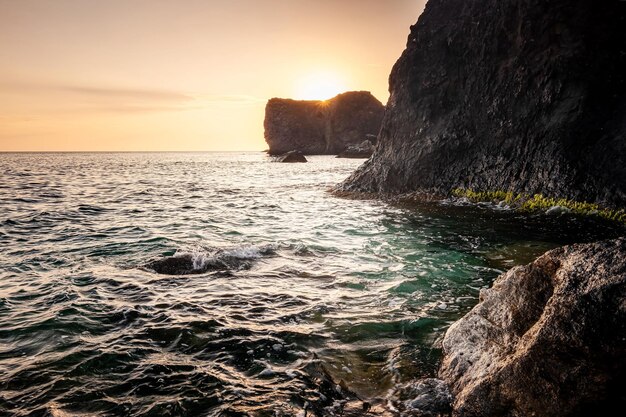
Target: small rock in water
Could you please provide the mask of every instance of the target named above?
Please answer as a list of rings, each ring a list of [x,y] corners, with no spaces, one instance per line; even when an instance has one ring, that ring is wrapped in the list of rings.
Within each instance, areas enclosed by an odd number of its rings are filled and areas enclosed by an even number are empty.
[[[299,163],[308,162],[306,158],[301,152],[297,151],[291,151],[284,154],[276,156],[273,160],[276,162],[289,163]]]
[[[374,146],[371,141],[365,139],[362,143],[354,145],[349,146],[335,157],[339,158],[368,158],[373,154]]]
[[[202,271],[194,269],[193,259],[191,255],[181,255],[179,256],[174,256],[161,259],[150,262],[146,266],[151,269],[160,274],[171,275],[184,275],[188,274],[201,273]]]
[[[272,350],[279,352],[277,351],[282,351],[283,347],[283,345],[278,343],[277,344],[273,344],[272,348],[274,349]]]

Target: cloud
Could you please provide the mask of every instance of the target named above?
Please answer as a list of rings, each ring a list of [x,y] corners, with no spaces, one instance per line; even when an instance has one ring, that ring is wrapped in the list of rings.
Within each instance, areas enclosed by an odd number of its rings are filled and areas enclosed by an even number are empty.
[[[227,108],[255,106],[264,104],[266,100],[254,96],[237,94],[225,95],[197,94],[167,90],[155,89],[142,89],[119,87],[97,86],[46,83],[0,82],[0,91],[5,94],[14,94],[20,96],[28,95],[37,99],[36,101],[50,103],[53,110],[58,111],[85,111],[114,112],[162,112],[200,110],[204,108],[217,107]]]
[[[20,115],[21,116],[7,116],[4,115],[0,116],[0,124],[17,123],[28,123],[32,122],[37,121],[37,118],[33,117]]]
[[[92,86],[36,82],[10,81],[2,81],[0,84],[0,91],[7,93],[24,93],[35,94],[66,93],[97,98],[110,98],[121,99],[128,98],[149,100],[170,101],[182,101],[191,99],[192,97],[183,93],[165,90],[153,89],[141,89],[117,87],[110,87],[102,86],[98,87]]]
[[[128,89],[126,88],[105,88],[78,86],[57,86],[58,90],[85,96],[89,96],[93,97],[120,100],[128,99],[146,101],[173,102],[185,102],[193,100],[192,96],[183,93],[161,90]]]

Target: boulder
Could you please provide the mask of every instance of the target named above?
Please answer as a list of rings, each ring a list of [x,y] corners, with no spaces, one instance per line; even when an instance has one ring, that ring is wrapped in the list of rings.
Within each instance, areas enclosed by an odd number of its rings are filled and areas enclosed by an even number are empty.
[[[188,254],[180,255],[168,257],[151,261],[145,266],[149,269],[159,274],[170,275],[178,275],[199,274],[205,271],[194,267],[194,264],[192,256]]]
[[[364,139],[375,137],[379,131],[384,112],[384,106],[370,93],[366,91],[355,91],[341,94],[331,99],[323,101],[305,100],[296,100],[276,98],[270,99],[266,105],[264,125],[265,131],[265,139],[269,147],[268,154],[277,155],[293,150],[299,151],[307,155],[316,154],[337,154],[349,146],[361,143]]]
[[[289,152],[273,157],[273,162],[292,163],[299,163],[308,162],[305,156],[301,152],[297,151],[289,151]]]
[[[368,140],[366,140],[356,145],[349,146],[337,155],[337,158],[368,158],[372,155],[374,147],[372,143]]]
[[[535,194],[621,207],[626,206],[626,52],[626,1],[566,0],[429,0],[418,21],[411,29],[406,48],[390,74],[390,96],[374,155],[341,186],[342,190],[381,193],[408,193],[418,191],[447,196],[455,188]]]
[[[547,252],[529,265],[516,267],[497,278],[492,288],[481,291],[479,304],[448,329],[443,341],[444,358],[438,376],[448,383],[454,396],[454,414],[460,416],[545,416],[571,416],[614,415],[626,405],[626,279],[626,238],[595,243],[571,245]]]

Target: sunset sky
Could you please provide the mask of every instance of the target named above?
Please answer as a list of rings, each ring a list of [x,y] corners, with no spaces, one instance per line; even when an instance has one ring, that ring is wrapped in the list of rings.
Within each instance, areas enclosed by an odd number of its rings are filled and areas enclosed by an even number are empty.
[[[270,97],[323,98],[340,90],[370,90],[383,104],[387,100],[388,74],[404,48],[410,25],[415,23],[424,6],[424,0],[19,0],[0,0],[0,151],[167,151],[264,150],[263,123],[265,101]]]

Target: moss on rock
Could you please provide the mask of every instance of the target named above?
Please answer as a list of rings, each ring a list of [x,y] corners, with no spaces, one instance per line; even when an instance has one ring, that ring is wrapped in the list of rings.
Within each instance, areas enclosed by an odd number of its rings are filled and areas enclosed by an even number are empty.
[[[614,209],[603,207],[595,203],[575,201],[562,198],[558,199],[537,194],[532,195],[521,193],[508,192],[499,190],[491,191],[476,191],[469,189],[457,188],[452,191],[452,195],[457,197],[464,198],[474,202],[489,202],[498,203],[503,202],[508,205],[519,210],[529,212],[543,211],[555,207],[563,207],[576,214],[597,216],[601,218],[620,223],[626,224],[626,211],[623,209]]]

